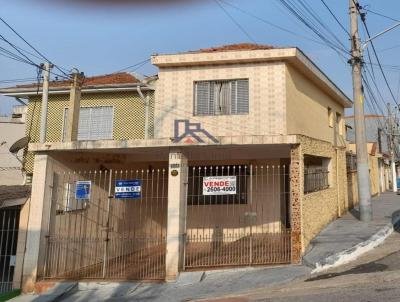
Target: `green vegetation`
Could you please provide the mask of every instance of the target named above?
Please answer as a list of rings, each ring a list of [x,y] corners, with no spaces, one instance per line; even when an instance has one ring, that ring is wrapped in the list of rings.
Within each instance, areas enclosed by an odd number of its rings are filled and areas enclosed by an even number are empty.
[[[8,301],[9,300],[15,297],[20,295],[21,293],[21,289],[14,289],[14,290],[1,294],[0,295],[0,302]]]

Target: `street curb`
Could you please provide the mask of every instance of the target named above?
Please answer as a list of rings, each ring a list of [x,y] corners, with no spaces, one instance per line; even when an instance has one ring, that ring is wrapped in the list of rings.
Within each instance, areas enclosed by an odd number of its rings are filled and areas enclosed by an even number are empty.
[[[392,221],[386,225],[376,233],[367,240],[360,243],[350,248],[330,256],[326,258],[321,261],[314,264],[303,260],[304,264],[312,268],[314,268],[311,273],[314,274],[323,272],[329,269],[343,265],[348,263],[356,259],[363,254],[371,250],[381,244],[388,236],[392,234],[394,230],[394,226],[400,223],[400,209],[392,213]]]

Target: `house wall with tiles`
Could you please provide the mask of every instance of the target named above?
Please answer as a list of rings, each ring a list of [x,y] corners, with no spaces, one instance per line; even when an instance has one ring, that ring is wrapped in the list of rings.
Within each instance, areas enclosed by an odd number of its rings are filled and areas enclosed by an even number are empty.
[[[331,143],[304,136],[298,136],[301,147],[301,156],[307,155],[324,157],[330,159],[330,184],[329,188],[322,190],[306,194],[302,191],[301,212],[302,251],[304,252],[312,239],[330,222],[347,211],[348,207],[346,169],[345,148],[334,148]],[[303,186],[301,189],[304,190]]]
[[[155,138],[172,138],[174,134],[174,120],[179,119],[185,119],[198,123],[213,136],[274,135],[286,134],[285,73],[285,63],[279,62],[242,63],[219,65],[194,66],[166,67],[160,67],[158,74],[159,78],[156,84],[155,121]],[[229,80],[233,79],[249,79],[249,114],[228,115],[194,116],[194,83],[198,81],[219,80]]]
[[[106,106],[114,106],[113,121],[113,140],[123,140],[144,139],[145,109],[143,102],[136,92],[119,92],[117,93],[83,93],[81,99],[81,107]],[[62,141],[64,118],[64,110],[68,107],[69,95],[50,95],[48,103],[48,112],[46,137],[48,142],[58,142]],[[32,142],[39,142],[41,106],[41,95],[30,97],[29,101],[26,128],[26,135],[30,137]],[[153,132],[154,118],[154,92],[149,91],[150,101],[149,130],[151,138]],[[26,152],[25,157],[26,159],[25,168],[28,174],[33,172],[33,161],[34,155],[30,152]]]

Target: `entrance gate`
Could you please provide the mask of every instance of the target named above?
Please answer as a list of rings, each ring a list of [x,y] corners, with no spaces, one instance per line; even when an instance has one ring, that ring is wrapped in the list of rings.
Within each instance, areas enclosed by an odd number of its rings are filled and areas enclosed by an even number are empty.
[[[0,209],[0,279],[0,293],[4,293],[12,290],[13,286],[14,271],[16,262],[16,256],[18,236],[19,226],[20,207],[11,207],[11,208]]]
[[[185,254],[185,269],[191,269],[210,267],[290,263],[291,238],[289,212],[289,184],[288,165],[266,165],[243,165],[221,166],[189,167],[189,172],[187,196],[187,228]]]
[[[102,171],[58,172],[54,173],[49,232],[47,243],[44,277],[51,278],[94,279],[98,278],[115,279],[165,279],[166,230],[167,220],[167,174],[166,169],[147,169],[118,171],[108,170]],[[115,187],[129,183],[131,190],[125,187],[118,189],[119,195],[115,191]],[[122,180],[133,180],[133,182],[118,182]],[[125,198],[128,194],[132,198]]]

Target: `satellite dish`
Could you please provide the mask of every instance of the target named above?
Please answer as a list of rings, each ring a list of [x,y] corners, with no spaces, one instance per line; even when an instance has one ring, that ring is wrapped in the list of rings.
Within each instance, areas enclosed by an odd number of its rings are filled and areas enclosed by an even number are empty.
[[[19,152],[19,151],[27,146],[30,140],[30,138],[26,136],[18,140],[14,143],[12,145],[9,149],[9,152],[15,154]]]

